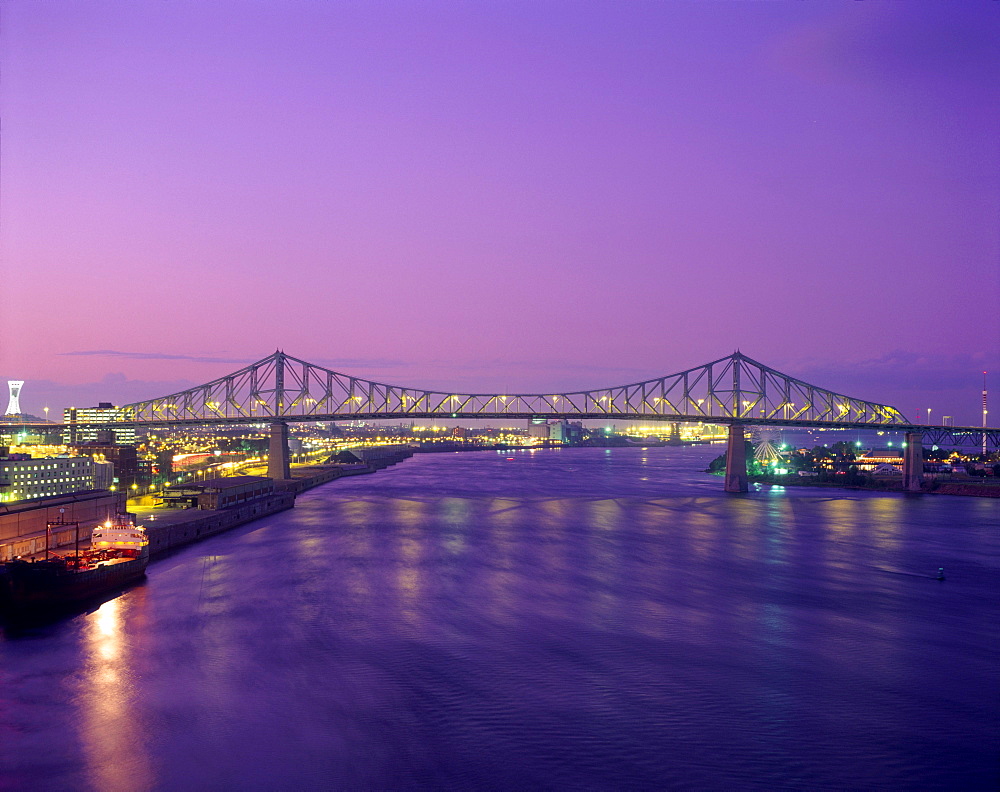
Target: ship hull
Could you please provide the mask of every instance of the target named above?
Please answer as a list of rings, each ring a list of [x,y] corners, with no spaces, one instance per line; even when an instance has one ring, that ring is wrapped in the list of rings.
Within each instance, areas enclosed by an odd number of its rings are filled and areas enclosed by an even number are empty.
[[[91,568],[78,570],[56,563],[15,561],[0,565],[0,608],[10,615],[21,615],[39,612],[65,610],[137,582],[143,578],[149,561],[148,547],[144,547],[138,557],[103,562]]]

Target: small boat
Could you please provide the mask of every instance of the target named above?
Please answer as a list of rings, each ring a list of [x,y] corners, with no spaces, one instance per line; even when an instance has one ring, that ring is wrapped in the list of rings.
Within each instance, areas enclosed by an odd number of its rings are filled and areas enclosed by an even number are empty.
[[[61,521],[47,524],[47,535],[50,529],[76,525],[77,532],[76,551],[71,555],[60,556],[47,550],[45,558],[34,560],[17,559],[0,564],[0,610],[14,617],[57,611],[63,611],[138,581],[144,576],[149,559],[148,539],[143,528],[133,524],[128,514],[118,514],[93,530],[91,550],[79,550],[79,523]]]

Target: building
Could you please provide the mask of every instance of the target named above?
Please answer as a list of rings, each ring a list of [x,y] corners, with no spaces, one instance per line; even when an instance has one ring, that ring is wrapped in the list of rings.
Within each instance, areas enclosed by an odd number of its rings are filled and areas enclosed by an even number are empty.
[[[851,464],[856,467],[859,471],[872,472],[878,475],[887,475],[892,468],[896,473],[902,473],[904,460],[902,454],[895,449],[887,448],[873,449],[855,459]]]
[[[94,460],[94,490],[112,490],[115,486],[114,463],[102,460]]]
[[[529,420],[527,431],[527,436],[533,438],[544,441],[549,439],[549,428],[547,419],[543,418],[533,418]]]
[[[33,458],[25,454],[15,454],[0,459],[0,501],[7,502],[19,501],[96,490],[94,461],[88,457],[71,457],[67,455],[39,458]]]
[[[148,486],[150,479],[143,476],[140,467],[137,451],[134,445],[124,445],[113,442],[113,434],[109,432],[101,432],[99,440],[75,443],[69,446],[74,452],[82,456],[88,456],[98,462],[110,462],[114,467],[113,477],[119,489],[131,488],[134,483],[140,486]]]
[[[241,505],[246,502],[269,496],[274,493],[274,483],[272,478],[253,476],[235,476],[204,480],[203,482],[183,484],[163,489],[163,506],[186,508],[197,508],[203,510],[216,510]]]
[[[575,445],[580,443],[583,438],[583,427],[582,422],[570,422],[567,420],[553,421],[549,426],[549,439],[553,442],[566,445]]]
[[[571,423],[567,420],[549,420],[542,418],[533,418],[528,424],[528,437],[559,444],[573,445],[578,444],[582,441],[584,432],[582,422]]]
[[[111,424],[123,417],[121,409],[108,402],[101,402],[97,407],[83,408],[72,407],[64,409],[64,419],[63,442],[68,445],[99,440],[99,433],[110,431],[114,436],[114,443],[134,446],[136,440],[135,426],[112,426],[105,428],[95,426],[91,424]],[[89,426],[81,426],[77,424],[89,424]]]

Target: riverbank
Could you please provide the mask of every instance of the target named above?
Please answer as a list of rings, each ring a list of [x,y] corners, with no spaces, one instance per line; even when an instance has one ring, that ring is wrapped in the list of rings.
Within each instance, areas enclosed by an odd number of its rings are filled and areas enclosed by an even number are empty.
[[[905,492],[901,478],[889,478],[869,481],[861,484],[854,483],[850,484],[836,481],[822,481],[812,477],[784,476],[749,476],[750,483],[768,484],[773,486],[827,488],[857,490],[877,492]],[[960,481],[956,480],[941,481],[932,479],[925,481],[920,491],[921,493],[941,495],[954,495],[970,497],[1000,498],[1000,481],[994,480],[985,483],[981,480]]]
[[[276,493],[236,507],[218,510],[178,509],[157,509],[145,514],[136,513],[138,520],[143,526],[149,539],[150,560],[169,551],[197,542],[247,523],[294,507],[295,494],[290,492],[276,492]]]
[[[928,491],[934,494],[953,495],[960,495],[976,497],[1000,498],[1000,482],[995,479],[987,484],[981,481],[966,481],[931,482],[931,486]]]
[[[293,508],[298,494],[341,478],[374,473],[396,464],[412,455],[403,449],[367,463],[332,464],[303,466],[292,469],[292,478],[275,481],[275,492],[271,495],[231,508],[217,510],[173,509],[130,503],[129,510],[145,528],[149,538],[151,561],[170,551],[192,544],[270,515]]]

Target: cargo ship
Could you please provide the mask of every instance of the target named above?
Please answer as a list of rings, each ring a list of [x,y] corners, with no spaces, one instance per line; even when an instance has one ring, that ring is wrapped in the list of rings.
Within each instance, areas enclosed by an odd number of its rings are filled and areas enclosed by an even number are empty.
[[[144,576],[149,559],[148,539],[143,528],[133,524],[128,514],[119,514],[93,529],[90,549],[81,551],[79,545],[79,523],[59,521],[47,524],[47,537],[53,529],[76,525],[77,537],[74,553],[60,556],[46,549],[45,558],[31,560],[17,559],[0,564],[0,611],[11,617],[27,616],[44,613],[65,611],[140,580]]]

